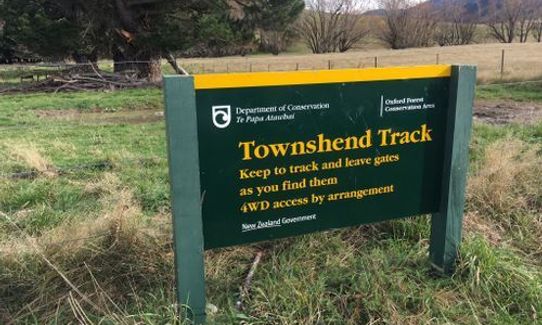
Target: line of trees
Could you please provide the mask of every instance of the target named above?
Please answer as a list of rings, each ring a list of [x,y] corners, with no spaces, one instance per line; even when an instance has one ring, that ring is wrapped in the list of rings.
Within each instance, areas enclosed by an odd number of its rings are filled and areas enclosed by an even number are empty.
[[[298,26],[298,33],[313,53],[340,52],[347,51],[365,38],[371,33],[393,49],[430,46],[437,44],[442,46],[470,44],[474,42],[477,29],[477,19],[467,15],[465,3],[460,0],[441,0],[437,6],[430,1],[421,4],[417,1],[409,0],[378,0],[380,10],[374,13],[382,16],[380,21],[371,16],[365,14],[371,2],[367,0],[307,0],[307,10],[303,13]]]
[[[488,5],[488,14],[485,23],[488,27],[492,36],[501,43],[511,43],[517,40],[523,43],[528,41],[532,34],[539,43],[542,39],[542,1],[538,0],[489,0]]]
[[[474,1],[448,0],[420,3],[410,0],[380,0],[380,6],[383,10],[384,20],[384,26],[380,29],[379,38],[393,49],[429,46],[436,43],[442,46],[472,44],[475,40],[476,34],[481,32],[480,26],[485,26],[487,31],[492,38],[503,43],[526,42],[533,37],[537,42],[542,42],[542,0],[478,0]]]
[[[473,1],[455,0],[428,1],[422,2],[411,0],[378,0],[380,10],[374,13],[382,16],[380,21],[375,20],[374,16],[366,15],[370,2],[366,0],[306,0],[307,7],[298,23],[298,33],[313,53],[340,52],[347,51],[371,33],[393,49],[431,46],[435,44],[442,46],[471,44],[481,32],[480,25],[485,24],[492,37],[501,42],[511,42],[517,39],[522,42],[527,41],[532,34],[538,41],[542,40],[542,23],[541,14],[542,0],[477,0]]]

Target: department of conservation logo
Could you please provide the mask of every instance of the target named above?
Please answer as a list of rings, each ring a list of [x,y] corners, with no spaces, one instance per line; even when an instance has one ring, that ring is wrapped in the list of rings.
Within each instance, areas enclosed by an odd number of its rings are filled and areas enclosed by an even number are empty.
[[[230,124],[231,120],[231,106],[229,105],[222,105],[218,106],[212,106],[212,116],[213,124],[218,128],[225,128]]]

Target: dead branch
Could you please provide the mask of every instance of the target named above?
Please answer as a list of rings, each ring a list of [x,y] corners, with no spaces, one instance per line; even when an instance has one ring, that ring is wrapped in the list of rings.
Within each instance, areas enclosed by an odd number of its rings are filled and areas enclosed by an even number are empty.
[[[236,308],[241,311],[244,309],[244,302],[249,293],[252,281],[253,278],[257,267],[260,262],[263,255],[263,251],[258,251],[255,257],[248,274],[243,285],[240,289],[240,295],[238,300],[236,303]]]
[[[44,81],[23,83],[18,86],[0,89],[0,94],[12,93],[45,92],[55,93],[73,91],[98,90],[109,90],[147,87],[156,85],[145,79],[139,79],[125,74],[102,71],[93,66],[91,72],[83,72],[71,69],[66,69],[57,74],[47,77]]]

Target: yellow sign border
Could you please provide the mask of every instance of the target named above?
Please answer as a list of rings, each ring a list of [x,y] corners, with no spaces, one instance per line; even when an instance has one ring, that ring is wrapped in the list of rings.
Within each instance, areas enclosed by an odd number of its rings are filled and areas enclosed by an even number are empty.
[[[194,85],[196,90],[203,89],[239,88],[252,87],[300,85],[331,83],[377,81],[411,79],[439,78],[451,76],[451,65],[430,65],[425,66],[382,68],[360,69],[291,71],[267,72],[241,73],[215,74],[202,74],[194,75]]]

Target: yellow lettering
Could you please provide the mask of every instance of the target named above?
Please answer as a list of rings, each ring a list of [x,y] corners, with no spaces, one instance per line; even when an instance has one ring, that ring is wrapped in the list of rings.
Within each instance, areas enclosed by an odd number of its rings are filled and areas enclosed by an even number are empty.
[[[432,130],[427,128],[427,124],[423,124],[421,127],[421,128],[422,137],[421,142],[433,141],[432,140],[430,133]]]
[[[408,132],[404,131],[406,132],[396,133],[399,134],[401,138],[400,137],[399,143],[402,144],[406,144],[410,143],[410,140],[409,136],[410,136],[409,132]]]
[[[410,141],[414,143],[418,143],[420,140],[420,131],[418,130],[414,131],[413,131],[410,136]],[[418,135],[417,137],[415,136]]]
[[[241,160],[250,160],[252,159],[250,153],[250,147],[255,145],[255,141],[250,141],[248,142],[240,142],[239,144],[239,148],[243,147],[243,159]]]
[[[289,145],[288,143],[280,143],[278,144],[270,144],[269,146],[274,156],[284,156],[288,153],[287,152]]]
[[[267,157],[269,154],[269,147],[265,145],[259,145],[255,148],[254,152],[254,156],[259,159],[263,159]]]
[[[316,140],[309,140],[306,144],[306,153],[308,154],[312,154],[316,152],[317,151]]]
[[[316,137],[318,138],[319,147],[317,152],[319,153],[332,151],[331,150],[331,140],[325,138],[324,135],[325,134],[320,134]],[[325,145],[325,150],[324,148]]]
[[[337,139],[333,140],[332,147],[334,151],[340,151],[344,149],[342,148],[344,147],[340,146],[344,144],[344,139],[340,138],[335,138]]]
[[[378,135],[380,135],[381,139],[380,146],[387,146],[389,145],[387,139],[388,136],[392,131],[391,127],[390,129],[381,129],[378,131]]]
[[[343,148],[347,150],[354,149],[358,149],[358,141],[359,139],[355,136],[350,136],[352,137],[347,137],[344,141],[345,143],[345,147]]]
[[[372,146],[372,133],[371,129],[368,129],[365,133],[365,135],[359,138],[359,147],[364,149]]]
[[[291,155],[301,155],[305,154],[305,143],[300,141],[298,141],[291,144]]]

